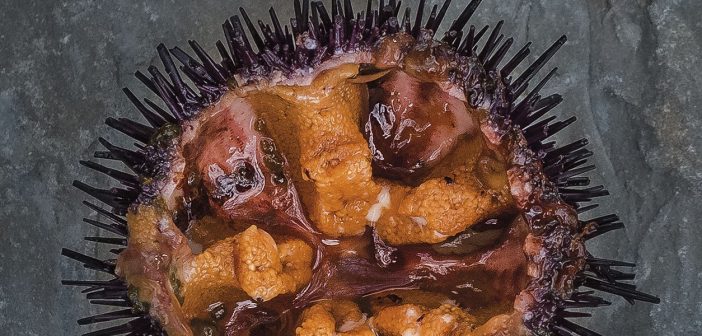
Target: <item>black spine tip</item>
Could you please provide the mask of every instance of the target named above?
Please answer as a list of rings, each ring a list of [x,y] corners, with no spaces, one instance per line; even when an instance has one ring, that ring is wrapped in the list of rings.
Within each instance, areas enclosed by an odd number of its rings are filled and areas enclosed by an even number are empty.
[[[254,41],[254,44],[258,47],[258,51],[262,51],[265,47],[263,40],[255,27],[252,22],[247,13],[243,7],[239,7],[239,10],[250,33]]]
[[[499,42],[498,43],[498,38],[502,37],[500,34],[502,28],[504,24],[504,21],[499,21],[497,25],[493,29],[493,30],[489,36],[488,40],[484,46],[478,57],[481,62],[485,63],[488,57],[492,52],[495,48]]]
[[[115,265],[110,263],[91,257],[66,248],[63,248],[61,252],[62,255],[69,258],[77,261],[83,263],[84,267],[96,270],[105,272],[114,275]]]
[[[106,204],[112,207],[114,212],[121,214],[125,213],[132,200],[129,193],[123,189],[113,188],[108,190],[95,188],[75,179],[73,182],[73,186]]]
[[[553,328],[559,335],[566,336],[602,336],[602,335],[593,331],[578,325],[564,318],[557,318],[554,322]]]
[[[128,186],[133,188],[138,187],[139,183],[137,176],[106,167],[102,165],[92,161],[81,160],[78,162],[82,165],[97,171],[113,178]]]
[[[565,43],[567,41],[567,37],[564,35],[560,38],[552,45],[511,85],[511,91],[513,92],[518,91],[530,81],[538,72],[555,54]]]
[[[529,42],[513,56],[507,64],[502,68],[501,73],[503,78],[507,78],[525,58],[529,55],[530,51],[531,42]]]
[[[150,110],[145,106],[141,102],[128,88],[123,88],[123,91],[130,101],[139,111],[149,123],[151,125],[156,128],[163,126],[167,122],[162,117]]]
[[[121,238],[98,237],[92,237],[88,236],[90,237],[84,237],[84,240],[99,243],[113,245],[127,246],[127,239]]]
[[[472,16],[482,1],[483,0],[472,0],[466,7],[459,16],[452,24],[449,29],[449,31],[461,31]]]
[[[145,144],[149,143],[150,139],[154,134],[156,130],[153,128],[125,118],[121,118],[117,119],[110,117],[105,119],[105,124],[138,141]]]
[[[416,13],[414,25],[412,29],[412,34],[415,38],[418,37],[420,32],[422,23],[424,10],[425,6],[425,0],[420,0],[420,1],[417,7],[417,13]]]
[[[451,2],[451,0],[445,0],[441,8],[435,18],[432,19],[430,28],[429,26],[428,28],[435,34],[436,33],[443,20],[447,10]]]
[[[121,310],[100,314],[80,319],[76,322],[80,325],[86,325],[103,322],[106,322],[121,319],[132,318],[140,315],[133,313],[131,308]]]

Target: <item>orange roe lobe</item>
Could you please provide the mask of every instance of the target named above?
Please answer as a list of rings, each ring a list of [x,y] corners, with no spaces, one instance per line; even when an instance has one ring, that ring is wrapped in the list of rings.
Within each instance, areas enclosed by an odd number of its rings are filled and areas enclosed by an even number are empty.
[[[207,317],[207,310],[212,303],[224,300],[228,302],[235,302],[248,299],[249,295],[243,291],[235,273],[234,252],[237,242],[235,237],[230,237],[215,244],[191,259],[182,269],[181,279],[183,279],[182,292],[184,299],[183,310],[190,314],[190,318],[203,316]]]
[[[311,275],[311,249],[302,243],[306,248],[296,247],[290,244],[284,246],[285,259],[281,258],[281,249],[269,234],[255,227],[251,226],[238,236],[238,242],[235,252],[235,266],[242,289],[254,299],[267,301],[283,293],[291,293],[295,291],[308,281]],[[298,258],[293,257],[290,252],[297,248],[304,254]],[[290,273],[285,272],[283,264],[284,260],[288,265],[287,269]]]
[[[282,266],[282,271],[288,284],[293,286],[293,291],[299,290],[304,284],[308,283],[312,275],[312,269],[313,251],[311,247],[302,241],[297,239],[288,239],[281,241],[278,245],[278,253]]]
[[[376,335],[366,323],[366,317],[354,302],[346,300],[327,300],[315,304],[308,308],[301,314],[298,325],[294,333],[298,336],[372,336]]]
[[[257,300],[267,301],[281,294],[294,292],[307,282],[311,275],[312,249],[303,242],[298,240],[285,240],[279,246],[269,234],[255,226],[251,226],[242,233],[219,242],[193,258],[188,268],[184,273],[184,295],[188,298],[190,291],[198,291],[203,286],[222,287],[235,287],[240,288],[250,297]]]
[[[236,237],[230,237],[216,243],[201,253],[193,257],[185,267],[185,272],[187,275],[183,277],[185,281],[183,288],[183,295],[188,297],[191,291],[197,290],[198,287],[205,284],[212,285],[219,285],[240,287],[235,271],[235,259],[234,257],[235,249],[238,244]]]
[[[275,86],[265,90],[283,99],[290,104],[289,126],[296,128],[297,139],[285,139],[299,142],[300,154],[299,158],[302,178],[313,182],[314,188],[312,202],[307,204],[311,219],[321,231],[332,236],[357,235],[364,231],[366,224],[366,214],[381,188],[372,180],[371,157],[367,143],[358,128],[360,111],[366,108],[367,90],[365,85],[351,83],[346,80],[358,74],[358,64],[344,64],[332,70],[322,72],[313,81],[310,86]]]
[[[418,187],[409,191],[401,201],[396,215],[378,222],[377,227],[381,236],[392,244],[423,243],[437,243],[461,232],[480,221],[496,215],[508,208],[511,198],[506,187],[496,191],[489,188],[473,175],[469,169],[464,167],[454,172],[449,183],[443,178],[430,179]]]

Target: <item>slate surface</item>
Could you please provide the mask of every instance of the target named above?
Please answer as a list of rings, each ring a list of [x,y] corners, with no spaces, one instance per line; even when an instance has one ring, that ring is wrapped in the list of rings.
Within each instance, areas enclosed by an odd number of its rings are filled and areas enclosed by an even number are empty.
[[[702,252],[699,198],[702,194],[701,119],[702,27],[698,17],[702,10],[702,2],[694,0],[541,0],[485,0],[474,22],[494,24],[498,19],[506,19],[505,30],[514,34],[518,44],[531,40],[538,51],[565,32],[570,39],[553,63],[561,68],[547,91],[560,91],[566,99],[559,112],[577,115],[580,121],[561,137],[566,138],[587,134],[597,153],[595,179],[604,182],[614,195],[604,202],[601,213],[617,210],[629,228],[597,241],[592,246],[597,255],[617,257],[638,263],[637,274],[641,288],[661,296],[662,305],[637,304],[632,308],[618,299],[612,307],[600,310],[586,324],[610,335],[690,335],[702,333]],[[126,86],[141,88],[130,74],[155,62],[155,46],[161,41],[170,46],[184,44],[193,37],[208,47],[221,37],[220,24],[240,5],[235,1],[7,1],[0,3],[0,261],[0,335],[76,335],[89,329],[77,327],[74,321],[99,309],[87,306],[77,291],[59,286],[61,278],[78,278],[86,272],[78,265],[58,256],[63,245],[88,253],[95,249],[80,242],[80,236],[98,233],[79,221],[89,211],[78,205],[85,197],[69,185],[76,178],[99,184],[107,181],[79,166],[77,160],[89,157],[98,146],[95,139],[108,130],[101,123],[106,116],[137,116],[119,89]],[[292,11],[288,1],[267,0],[246,4],[253,17],[264,16],[270,4]],[[106,137],[124,141],[112,131]]]

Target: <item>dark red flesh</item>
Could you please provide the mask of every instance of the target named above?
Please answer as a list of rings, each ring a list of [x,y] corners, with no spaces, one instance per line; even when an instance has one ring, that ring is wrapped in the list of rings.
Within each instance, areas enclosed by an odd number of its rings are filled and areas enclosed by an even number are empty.
[[[475,123],[471,120],[465,103],[447,93],[434,82],[423,82],[400,70],[393,70],[385,76],[369,84],[369,107],[367,115],[362,116],[362,130],[372,152],[374,175],[399,180],[414,186],[438,163],[448,154],[461,136],[476,129]]]

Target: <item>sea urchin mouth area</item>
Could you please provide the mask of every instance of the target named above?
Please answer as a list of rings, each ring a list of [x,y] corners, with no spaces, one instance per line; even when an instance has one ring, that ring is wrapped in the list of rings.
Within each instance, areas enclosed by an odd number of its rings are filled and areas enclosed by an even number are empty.
[[[352,302],[365,317],[381,313],[368,308],[372,301],[383,296],[402,297],[395,306],[418,304],[421,297],[436,297],[416,307],[421,310],[456,309],[468,331],[498,315],[510,315],[515,298],[529,279],[522,246],[528,231],[522,218],[516,214],[508,187],[504,157],[487,146],[478,127],[482,114],[445,90],[449,78],[424,76],[415,68],[412,75],[398,67],[387,67],[370,82],[359,73],[359,65],[343,63],[317,73],[308,85],[245,86],[225,94],[219,101],[183,125],[175,160],[180,162],[170,174],[172,200],[143,206],[130,218],[130,245],[120,259],[120,271],[152,307],[151,313],[176,335],[209,327],[232,334],[261,330],[290,333],[291,319],[303,324],[315,302]],[[168,259],[144,273],[138,266],[159,251]],[[150,207],[175,214],[154,219]],[[159,223],[158,231],[138,229],[155,221]],[[424,161],[421,169],[414,170],[405,163]],[[211,317],[214,306],[219,307],[219,320]],[[376,154],[396,157],[383,162]],[[160,241],[157,245],[137,242]],[[178,237],[165,240],[156,236]]]

